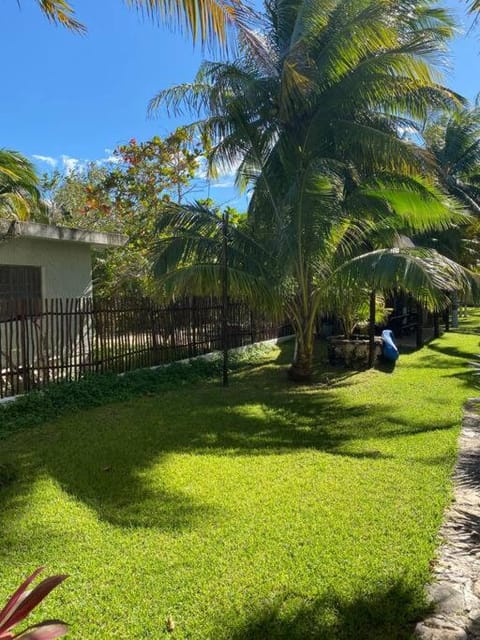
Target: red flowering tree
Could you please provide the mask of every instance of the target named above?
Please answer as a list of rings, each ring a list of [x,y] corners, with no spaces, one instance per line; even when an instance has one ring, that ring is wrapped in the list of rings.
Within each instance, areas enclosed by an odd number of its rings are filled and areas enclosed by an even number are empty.
[[[199,187],[198,180],[199,165],[203,152],[185,129],[180,128],[164,139],[156,136],[149,140],[140,142],[133,138],[127,143],[114,150],[111,161],[106,164],[91,163],[85,168],[62,176],[58,173],[44,178],[44,190],[51,205],[51,217],[56,223],[93,230],[123,233],[129,237],[129,242],[125,247],[100,256],[95,260],[94,273],[97,293],[105,295],[134,294],[150,293],[153,285],[150,273],[148,256],[155,237],[155,226],[167,203],[172,201],[181,203]]]

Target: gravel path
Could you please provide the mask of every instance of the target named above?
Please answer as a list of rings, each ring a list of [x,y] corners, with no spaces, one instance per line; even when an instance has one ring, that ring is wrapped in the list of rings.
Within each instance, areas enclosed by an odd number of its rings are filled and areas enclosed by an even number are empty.
[[[428,596],[435,606],[434,613],[416,626],[416,636],[423,640],[465,640],[480,639],[480,414],[480,399],[468,401],[465,410],[460,441],[459,456],[455,471],[454,501],[448,511],[440,533],[443,541],[434,570],[434,580],[428,588]]]

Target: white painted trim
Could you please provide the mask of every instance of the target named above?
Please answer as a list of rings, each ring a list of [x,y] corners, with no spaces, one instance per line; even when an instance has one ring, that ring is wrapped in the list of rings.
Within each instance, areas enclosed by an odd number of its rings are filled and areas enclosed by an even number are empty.
[[[74,228],[42,224],[33,222],[13,221],[4,219],[0,219],[0,233],[6,239],[14,239],[20,237],[57,241],[76,242],[86,244],[96,248],[115,247],[120,247],[126,244],[128,240],[127,236],[117,233],[110,233]]]

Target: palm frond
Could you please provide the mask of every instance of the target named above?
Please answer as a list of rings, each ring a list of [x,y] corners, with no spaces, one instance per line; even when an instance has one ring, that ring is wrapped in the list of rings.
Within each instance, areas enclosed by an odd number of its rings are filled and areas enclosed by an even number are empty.
[[[251,33],[250,26],[256,19],[256,15],[253,9],[239,0],[125,0],[128,5],[135,8],[148,17],[164,21],[183,32],[188,32],[192,38],[194,43],[198,41],[203,45],[220,46],[224,51],[228,49],[228,33],[230,29],[247,30]]]
[[[402,289],[410,293],[425,306],[431,310],[443,309],[448,303],[448,292],[455,291],[478,298],[480,290],[480,282],[477,276],[434,250],[424,249],[382,249],[358,256],[342,265],[335,274],[345,283],[356,283],[360,282],[367,283],[371,290],[390,291]]]
[[[475,14],[480,11],[480,0],[471,0],[471,1],[469,5],[469,12]]]
[[[200,113],[208,105],[208,93],[210,89],[210,85],[206,83],[185,83],[161,91],[149,101],[148,110],[148,114],[151,116],[155,115],[162,106],[165,106],[168,112],[175,116],[182,115],[186,112]]]
[[[370,214],[375,220],[375,211],[379,204],[379,215],[376,220],[380,225],[385,224],[398,232],[409,233],[424,233],[428,231],[446,229],[459,224],[467,224],[470,219],[463,209],[453,200],[440,191],[430,180],[417,176],[399,176],[385,175],[375,180],[366,180],[352,196],[351,200],[355,205],[355,198],[359,198],[365,208],[365,213],[370,210]]]
[[[37,0],[38,3],[42,11],[51,22],[67,28],[78,33],[82,33],[86,31],[86,27],[75,18],[75,12],[72,6],[65,0]]]
[[[41,205],[40,196],[38,188],[39,181],[33,165],[23,156],[17,152],[0,148],[0,217],[13,218],[21,220],[26,220],[36,213],[40,213]]]

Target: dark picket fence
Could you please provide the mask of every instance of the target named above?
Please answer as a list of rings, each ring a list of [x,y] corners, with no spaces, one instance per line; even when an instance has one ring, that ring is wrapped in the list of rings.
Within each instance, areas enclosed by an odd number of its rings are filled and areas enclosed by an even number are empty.
[[[20,300],[0,302],[0,398],[17,395],[53,382],[77,380],[89,372],[123,372],[163,364],[212,352],[222,348],[222,307],[218,300],[210,299],[191,299],[167,306],[156,303],[149,299],[110,299],[72,298],[73,299]],[[290,334],[289,326],[253,312],[244,303],[230,302],[228,308],[228,348],[234,348]]]

